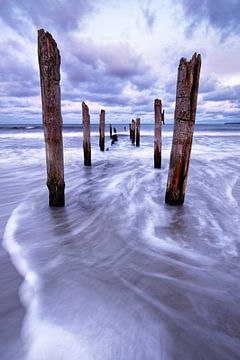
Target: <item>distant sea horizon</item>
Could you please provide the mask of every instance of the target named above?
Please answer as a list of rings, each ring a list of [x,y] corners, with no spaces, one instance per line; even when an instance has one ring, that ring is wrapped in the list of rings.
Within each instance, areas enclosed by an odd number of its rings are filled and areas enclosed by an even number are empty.
[[[42,123],[23,122],[21,123],[0,123],[0,129],[4,129],[8,128],[13,129],[27,129],[40,128],[44,127]],[[229,121],[223,122],[208,121],[204,122],[196,122],[195,125],[196,127],[207,126],[215,126],[213,127],[221,126],[219,127],[228,126],[235,126],[235,124],[238,128],[240,125],[240,121]],[[80,123],[63,123],[63,128],[82,128],[82,123],[78,122]],[[111,124],[117,127],[118,126],[128,126],[130,122],[106,122],[106,126]],[[152,127],[154,124],[154,122],[144,122],[140,124],[143,126],[147,126]],[[163,126],[164,129],[164,126],[171,127],[174,125],[174,122],[169,122]],[[99,123],[97,122],[92,122],[91,125],[95,127],[99,125]]]

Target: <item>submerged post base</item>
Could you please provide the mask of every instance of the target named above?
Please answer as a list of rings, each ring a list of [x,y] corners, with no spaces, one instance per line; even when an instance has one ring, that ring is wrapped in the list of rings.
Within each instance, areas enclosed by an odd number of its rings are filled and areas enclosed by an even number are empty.
[[[181,195],[179,194],[175,194],[171,192],[168,192],[167,190],[165,197],[165,203],[169,204],[170,205],[183,205],[185,196],[185,194]]]
[[[61,185],[58,185],[55,183],[48,184],[50,183],[47,184],[49,191],[49,206],[54,207],[64,207],[65,205],[65,197],[64,192],[65,184]]]

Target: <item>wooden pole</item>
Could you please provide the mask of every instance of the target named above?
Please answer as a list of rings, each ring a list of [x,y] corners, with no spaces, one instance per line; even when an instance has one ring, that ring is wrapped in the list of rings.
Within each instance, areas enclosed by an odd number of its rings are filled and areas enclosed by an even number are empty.
[[[60,91],[60,64],[61,60],[59,51],[56,43],[51,34],[41,29],[38,32],[38,56],[40,72],[41,93],[42,103],[42,114],[44,133],[46,154],[47,176],[47,184],[49,191],[49,206],[58,207],[64,206],[65,202],[64,191],[65,186],[64,179],[63,143],[62,136],[61,96]]]
[[[183,58],[180,61],[178,73],[175,114],[174,130],[171,153],[166,193],[165,199],[166,203],[173,205],[182,205],[184,201],[185,193],[187,182],[188,172],[192,143],[195,121],[200,72],[201,64],[201,56],[195,53],[190,61]]]
[[[161,168],[161,158],[162,138],[162,104],[160,99],[155,99],[154,104],[155,125],[154,136],[154,168]]]
[[[165,110],[163,110],[162,113],[162,123],[164,126],[165,122]]]
[[[132,140],[132,125],[133,124],[129,123],[129,130],[130,140]]]
[[[135,145],[135,136],[136,130],[135,132],[136,128],[136,123],[134,119],[132,121],[132,144]]]
[[[110,139],[112,139],[112,124],[109,125],[110,135]]]
[[[140,145],[140,118],[137,118],[136,121],[136,146],[139,147]]]
[[[91,166],[91,150],[90,131],[90,120],[89,109],[87,105],[83,102],[82,103],[82,112],[83,132],[83,143],[84,161],[84,165],[87,166]]]
[[[100,150],[103,151],[104,151],[105,147],[105,110],[101,110],[100,115],[100,120],[99,133],[100,131],[99,142]]]

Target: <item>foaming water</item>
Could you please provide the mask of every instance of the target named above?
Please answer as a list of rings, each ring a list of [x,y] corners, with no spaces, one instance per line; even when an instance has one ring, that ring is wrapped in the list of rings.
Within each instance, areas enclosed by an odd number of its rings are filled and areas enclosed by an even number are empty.
[[[240,355],[239,269],[240,165],[237,159],[240,155],[240,136],[215,136],[207,136],[197,133],[194,141],[186,199],[183,207],[173,207],[165,205],[164,201],[171,141],[171,136],[163,136],[163,168],[159,170],[153,169],[153,138],[148,134],[142,135],[140,148],[132,147],[127,134],[122,134],[115,145],[107,144],[108,151],[99,152],[97,135],[92,138],[93,167],[83,167],[81,143],[75,134],[65,136],[65,154],[66,208],[50,209],[47,203],[47,191],[44,185],[45,172],[44,159],[36,157],[36,166],[21,160],[13,169],[5,162],[3,171],[19,174],[24,169],[21,179],[29,182],[25,199],[16,207],[8,221],[5,231],[4,244],[11,255],[14,263],[25,279],[20,294],[27,311],[23,326],[22,333],[26,348],[26,360],[71,359],[157,359],[214,359],[219,360],[238,359]],[[8,183],[4,183],[6,190],[18,181],[13,175]],[[29,152],[23,140],[22,152]],[[29,181],[32,171],[35,179]],[[36,138],[32,138],[33,149]],[[44,151],[42,144],[38,151]]]

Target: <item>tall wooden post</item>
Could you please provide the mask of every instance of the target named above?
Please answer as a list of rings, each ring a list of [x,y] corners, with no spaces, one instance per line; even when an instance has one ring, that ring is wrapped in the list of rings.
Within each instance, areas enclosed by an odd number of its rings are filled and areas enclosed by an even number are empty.
[[[160,99],[155,99],[154,104],[155,127],[154,130],[154,168],[161,168],[161,158],[162,138],[162,104]]]
[[[83,132],[83,143],[84,161],[84,165],[87,166],[91,166],[91,150],[90,131],[90,120],[89,109],[87,105],[83,102],[82,103],[82,112]]]
[[[105,147],[105,110],[101,110],[100,114],[100,118],[99,133],[99,142],[100,150],[103,151],[104,151]]]
[[[180,61],[178,73],[175,114],[174,130],[171,153],[165,201],[172,205],[182,205],[184,201],[185,193],[187,182],[188,172],[192,143],[195,121],[200,72],[201,64],[201,56],[195,53],[190,61],[183,58]]]
[[[38,56],[40,72],[42,107],[42,113],[44,133],[46,154],[47,176],[47,184],[49,191],[49,206],[58,207],[64,206],[65,201],[64,192],[65,185],[64,180],[63,142],[62,137],[61,95],[60,92],[60,64],[61,60],[59,51],[56,43],[51,34],[41,29],[38,32]]]
[[[135,143],[135,139],[136,127],[136,123],[134,119],[132,121],[132,142],[133,146]]]
[[[112,124],[110,124],[109,127],[110,135],[110,139],[112,139]]]
[[[136,121],[136,146],[139,147],[140,145],[140,118],[137,118]]]

